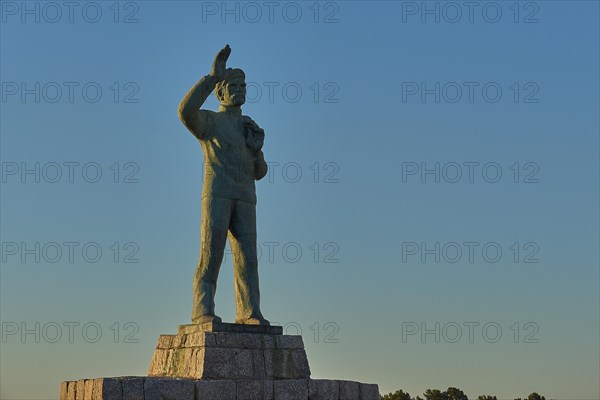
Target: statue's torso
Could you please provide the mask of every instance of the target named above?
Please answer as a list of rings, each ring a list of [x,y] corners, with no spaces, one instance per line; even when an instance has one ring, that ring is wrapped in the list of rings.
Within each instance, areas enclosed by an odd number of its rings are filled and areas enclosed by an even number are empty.
[[[201,140],[204,156],[204,178],[202,197],[208,196],[243,200],[256,204],[254,168],[254,153],[247,147],[244,133],[245,128],[242,116],[233,116],[223,112],[210,112],[211,128],[207,135]]]

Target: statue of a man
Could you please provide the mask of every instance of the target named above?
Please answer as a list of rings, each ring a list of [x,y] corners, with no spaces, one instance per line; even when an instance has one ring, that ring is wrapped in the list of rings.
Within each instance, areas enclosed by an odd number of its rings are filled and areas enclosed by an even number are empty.
[[[257,252],[255,180],[263,178],[267,172],[267,166],[262,151],[264,132],[251,118],[242,115],[241,107],[245,102],[246,91],[245,74],[241,69],[226,68],[226,63],[231,51],[229,44],[216,55],[210,74],[203,77],[194,85],[181,102],[178,111],[180,119],[186,127],[201,143],[204,155],[204,176],[202,198],[201,251],[193,282],[194,296],[192,318],[192,323],[222,322],[213,309],[218,276],[228,236],[233,255],[236,304],[236,324],[269,325],[269,321],[262,316],[259,305],[260,301]],[[199,109],[213,90],[220,103],[218,112]]]

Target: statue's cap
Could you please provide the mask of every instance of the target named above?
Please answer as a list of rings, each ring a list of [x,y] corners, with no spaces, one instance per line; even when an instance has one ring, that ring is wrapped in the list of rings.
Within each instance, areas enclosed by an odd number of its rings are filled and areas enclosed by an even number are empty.
[[[243,70],[238,68],[227,68],[226,73],[225,79],[224,80],[225,82],[238,78],[245,79],[245,74]]]

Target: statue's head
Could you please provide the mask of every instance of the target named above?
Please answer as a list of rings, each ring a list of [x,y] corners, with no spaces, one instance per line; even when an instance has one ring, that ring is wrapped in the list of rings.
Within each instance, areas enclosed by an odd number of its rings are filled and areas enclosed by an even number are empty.
[[[228,68],[226,71],[226,78],[222,81],[217,83],[215,89],[215,94],[222,106],[240,106],[245,103],[246,95],[245,73],[240,69],[236,69]]]

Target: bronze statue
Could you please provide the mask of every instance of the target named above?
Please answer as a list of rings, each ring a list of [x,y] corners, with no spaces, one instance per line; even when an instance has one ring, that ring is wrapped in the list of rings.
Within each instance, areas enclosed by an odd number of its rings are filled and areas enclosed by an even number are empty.
[[[236,324],[269,325],[268,321],[261,315],[257,251],[255,180],[259,180],[267,174],[267,166],[262,151],[264,132],[251,118],[242,115],[241,107],[245,102],[246,92],[245,73],[240,69],[225,68],[231,50],[228,44],[216,56],[210,74],[203,77],[193,86],[180,103],[178,114],[184,125],[201,143],[204,155],[204,177],[202,197],[201,251],[193,282],[194,297],[192,317],[192,323],[222,322],[215,312],[214,300],[219,270],[222,262],[227,236],[233,253],[235,295],[236,299]],[[220,103],[218,112],[199,109],[213,90]]]

